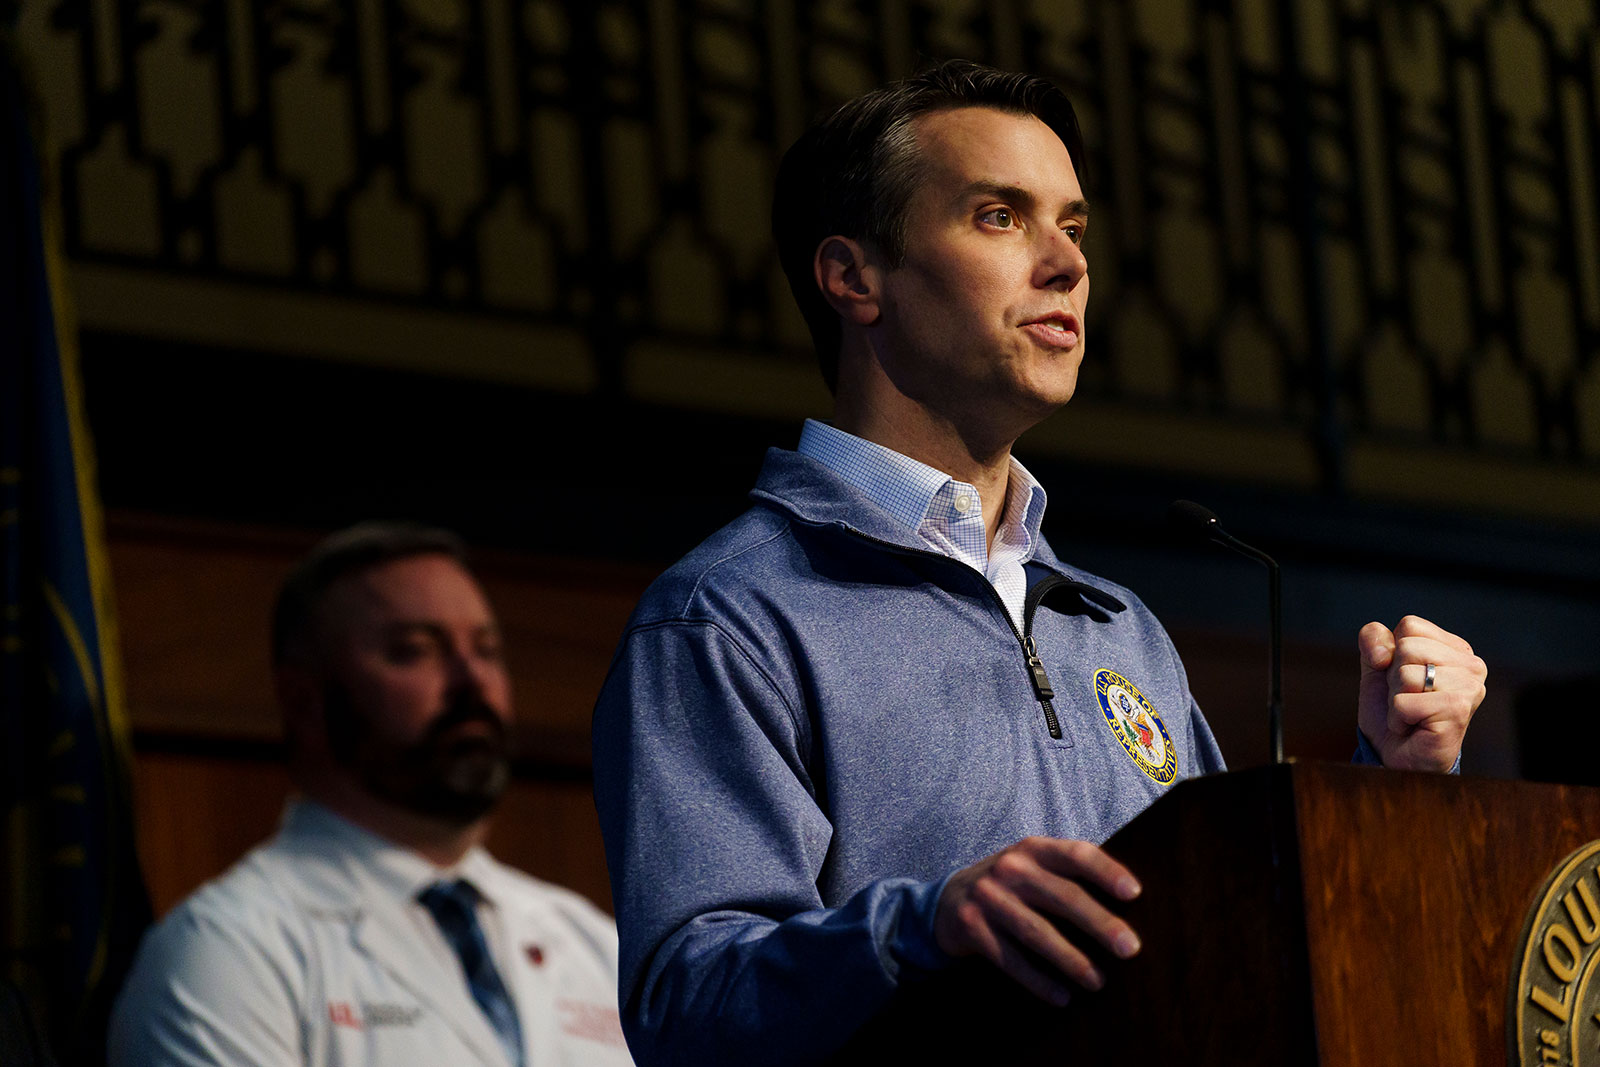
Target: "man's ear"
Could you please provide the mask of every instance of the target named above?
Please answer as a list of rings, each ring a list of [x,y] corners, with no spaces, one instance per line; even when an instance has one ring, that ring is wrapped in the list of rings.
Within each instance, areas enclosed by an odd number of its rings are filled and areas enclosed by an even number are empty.
[[[813,264],[816,281],[825,299],[846,322],[869,327],[876,323],[880,315],[881,268],[868,262],[865,250],[859,241],[835,235],[822,240],[816,251]]]

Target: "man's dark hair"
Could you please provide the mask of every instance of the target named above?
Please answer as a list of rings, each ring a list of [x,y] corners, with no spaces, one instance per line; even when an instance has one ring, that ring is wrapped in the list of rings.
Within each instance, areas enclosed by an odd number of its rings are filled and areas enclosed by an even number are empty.
[[[984,107],[1038,118],[1062,139],[1081,181],[1086,180],[1082,137],[1073,107],[1063,92],[1049,81],[1030,75],[1001,71],[966,60],[947,60],[922,73],[856,97],[807,130],[783,157],[776,179],[772,223],[780,259],[794,297],[810,329],[822,373],[830,391],[836,389],[841,331],[839,317],[822,295],[813,276],[813,259],[819,243],[835,234],[872,244],[891,268],[900,264],[905,254],[908,204],[922,179],[920,157],[911,122],[924,114],[964,107]]]
[[[294,568],[280,589],[273,611],[271,633],[271,651],[273,667],[307,656],[311,652],[322,606],[331,587],[342,579],[396,560],[428,555],[443,555],[466,567],[467,557],[464,542],[451,531],[408,522],[363,522],[330,535],[310,551]]]

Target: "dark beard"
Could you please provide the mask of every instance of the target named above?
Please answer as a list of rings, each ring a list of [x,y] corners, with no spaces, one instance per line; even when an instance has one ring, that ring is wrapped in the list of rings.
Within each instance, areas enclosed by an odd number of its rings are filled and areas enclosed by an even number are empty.
[[[358,709],[347,688],[331,678],[324,687],[325,726],[331,753],[338,763],[353,771],[366,791],[403,809],[460,826],[470,825],[487,813],[509,785],[510,769],[506,728],[499,716],[473,693],[463,690],[450,695],[448,705],[429,725],[421,737],[407,746],[378,739],[367,716]],[[480,722],[490,729],[489,735],[446,736],[457,726]]]

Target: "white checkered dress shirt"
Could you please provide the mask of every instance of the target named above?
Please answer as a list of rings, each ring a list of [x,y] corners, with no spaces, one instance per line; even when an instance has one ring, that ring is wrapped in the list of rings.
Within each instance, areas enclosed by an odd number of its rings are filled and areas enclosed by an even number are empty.
[[[1020,632],[1027,583],[1024,565],[1034,556],[1046,502],[1046,491],[1015,457],[1011,457],[1007,496],[991,553],[988,548],[981,497],[975,487],[899,453],[816,420],[806,419],[797,451],[823,464],[915,532],[930,549],[967,564],[985,576],[999,595]]]

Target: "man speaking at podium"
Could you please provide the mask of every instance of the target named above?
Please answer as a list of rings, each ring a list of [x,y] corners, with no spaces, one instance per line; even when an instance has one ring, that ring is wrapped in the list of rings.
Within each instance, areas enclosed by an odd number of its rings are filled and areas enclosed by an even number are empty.
[[[1096,847],[1179,779],[1224,767],[1168,635],[1132,592],[1063,563],[1039,533],[1047,494],[1010,452],[1017,437],[1070,400],[1085,350],[1089,284],[1081,137],[1069,101],[1046,81],[957,61],[853,100],[803,136],[782,161],[772,217],[781,257],[836,400],[834,423],[806,422],[797,452],[769,451],[747,512],[665,573],[645,594],[628,627],[594,716],[596,790],[620,922],[623,1025],[639,1063],[807,1063],[828,1057],[906,988],[966,957],[983,957],[1037,997],[1054,1004],[1104,983],[1084,945],[1127,958],[1141,943],[1114,906],[1142,892],[1132,874]],[[1392,630],[1374,622],[1360,632],[1360,759],[1408,769],[1451,770],[1487,672],[1463,639],[1411,616]]]

